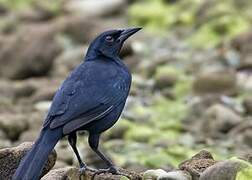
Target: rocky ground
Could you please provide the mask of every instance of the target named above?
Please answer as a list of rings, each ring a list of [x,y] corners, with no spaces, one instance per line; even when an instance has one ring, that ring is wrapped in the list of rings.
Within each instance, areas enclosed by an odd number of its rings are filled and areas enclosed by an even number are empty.
[[[144,30],[129,41],[122,50],[121,55],[133,74],[133,82],[129,98],[120,121],[108,132],[103,135],[101,145],[104,150],[114,161],[118,165],[133,172],[133,180],[142,177],[146,179],[212,179],[216,180],[220,179],[249,178],[251,174],[252,132],[252,28],[212,47],[204,48],[195,47],[169,32],[163,36],[149,33]],[[36,138],[53,96],[58,87],[70,71],[82,61],[89,42],[100,32],[108,29],[128,26],[129,17],[126,9],[132,6],[131,1],[117,0],[95,3],[97,10],[93,12],[94,4],[90,1],[72,1],[51,5],[35,1],[32,6],[11,8],[8,3],[0,4],[0,149],[0,162],[5,165],[0,167],[0,177],[10,177],[24,153],[29,149],[30,144],[17,146],[24,142],[31,142]],[[75,179],[78,175],[77,162],[67,142],[64,138],[56,147],[57,156],[53,153],[46,172],[53,168],[43,179],[54,177]],[[97,168],[104,168],[104,164],[87,146],[85,132],[80,132],[78,146],[86,163]],[[102,179],[120,179],[121,177],[99,175],[95,178]],[[91,178],[90,174],[82,178]],[[201,151],[203,148],[209,151]]]

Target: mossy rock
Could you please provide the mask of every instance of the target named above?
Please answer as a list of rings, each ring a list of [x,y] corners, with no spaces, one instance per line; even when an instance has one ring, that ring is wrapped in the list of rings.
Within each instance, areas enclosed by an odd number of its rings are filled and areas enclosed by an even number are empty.
[[[153,128],[145,126],[140,124],[140,125],[131,126],[133,127],[128,131],[127,132],[125,136],[125,138],[131,140],[139,142],[145,142],[145,143],[149,141],[154,135],[156,133],[154,129],[153,131]]]
[[[181,72],[174,67],[168,66],[160,66],[162,67],[158,67],[156,73],[154,77],[155,83],[155,87],[158,89],[163,89],[169,87],[171,87],[176,84],[176,83],[180,77],[181,76]]]

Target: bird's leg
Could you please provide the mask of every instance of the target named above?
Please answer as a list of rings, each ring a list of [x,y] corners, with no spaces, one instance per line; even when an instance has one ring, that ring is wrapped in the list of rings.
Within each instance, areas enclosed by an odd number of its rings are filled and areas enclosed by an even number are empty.
[[[70,135],[69,133],[68,139],[69,143],[71,146],[78,160],[80,168],[80,171],[81,173],[85,171],[85,170],[96,171],[93,169],[88,167],[82,160],[79,154],[78,150],[76,146],[77,138],[76,133],[71,133]]]
[[[112,161],[101,152],[98,147],[99,146],[99,142],[100,134],[90,134],[88,140],[90,146],[95,153],[108,165],[108,169],[100,169],[96,172],[94,173],[93,177],[93,179],[95,175],[103,173],[111,173],[117,175],[122,175],[127,177],[130,178],[128,175],[123,173],[119,172],[118,168],[114,165]]]

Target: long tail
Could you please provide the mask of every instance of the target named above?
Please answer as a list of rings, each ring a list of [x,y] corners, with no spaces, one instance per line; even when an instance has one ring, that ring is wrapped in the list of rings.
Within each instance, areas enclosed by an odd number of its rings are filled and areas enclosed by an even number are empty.
[[[53,149],[59,140],[62,136],[62,128],[59,128],[51,130],[50,128],[45,128],[43,129],[42,129],[40,134],[38,138],[31,149],[27,154],[22,160],[13,177],[12,176],[12,180],[37,180],[39,179],[42,172],[43,167],[47,160],[50,153]]]

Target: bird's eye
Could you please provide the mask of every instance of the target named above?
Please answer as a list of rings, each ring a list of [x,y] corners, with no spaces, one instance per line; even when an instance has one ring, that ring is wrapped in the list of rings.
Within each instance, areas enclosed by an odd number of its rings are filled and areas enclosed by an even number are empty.
[[[113,42],[114,40],[115,39],[111,36],[106,36],[105,40],[108,42]]]

